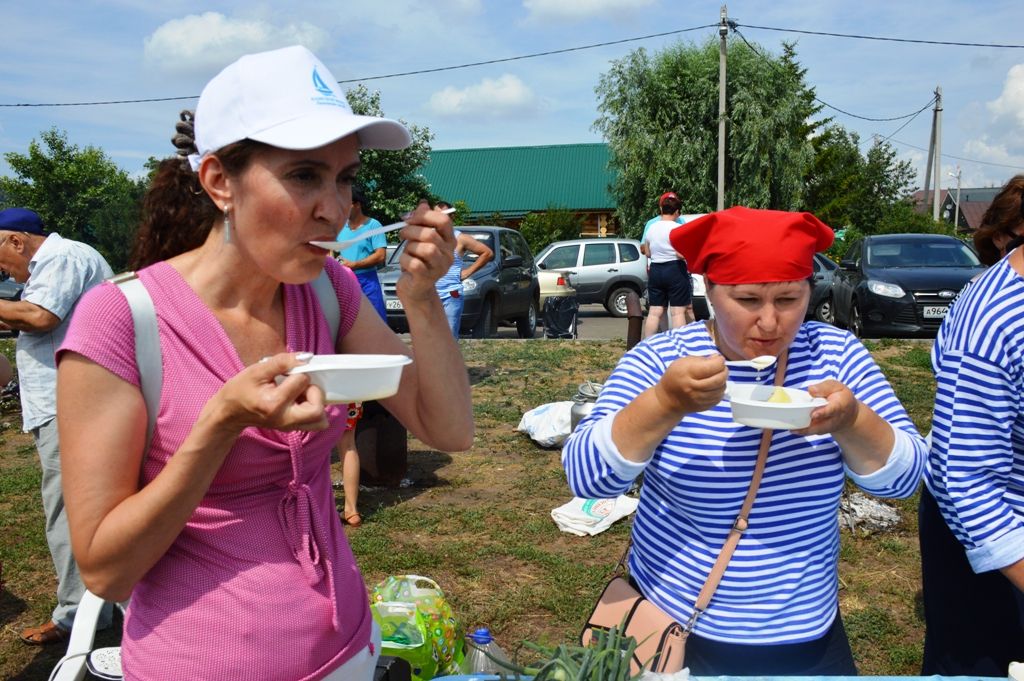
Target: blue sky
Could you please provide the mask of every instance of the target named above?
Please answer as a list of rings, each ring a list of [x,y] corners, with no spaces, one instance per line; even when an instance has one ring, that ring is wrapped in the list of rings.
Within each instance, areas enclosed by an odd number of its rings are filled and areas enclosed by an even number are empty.
[[[2,14],[6,37],[0,44],[0,103],[63,103],[198,95],[208,78],[241,54],[302,42],[311,48],[342,81],[530,54],[620,40],[717,23],[721,2],[692,0],[294,0],[286,3],[119,0],[71,2],[6,2]],[[778,54],[781,40],[796,41],[798,57],[820,99],[849,112],[872,118],[900,116],[922,108],[939,84],[945,97],[942,125],[943,187],[956,185],[947,174],[960,165],[964,187],[1000,185],[1024,167],[1024,49],[941,46],[871,41],[768,31],[753,26],[971,43],[1024,44],[1024,3],[1019,0],[871,0],[733,1],[727,7],[746,38]],[[611,62],[640,47],[654,52],[680,40],[701,42],[717,33],[714,28],[535,58],[426,74],[361,81],[380,93],[386,115],[430,128],[435,149],[602,141],[591,128],[597,114],[594,88]],[[137,174],[148,157],[172,154],[169,140],[179,109],[195,105],[190,101],[79,107],[0,107],[0,152],[23,152],[40,132],[54,126],[66,131],[72,143],[101,147],[120,167]],[[892,138],[896,150],[919,168],[924,165],[932,117],[929,108]],[[865,145],[874,134],[890,135],[906,121],[868,122],[831,111],[837,122],[859,133]],[[10,170],[0,159],[0,174]]]

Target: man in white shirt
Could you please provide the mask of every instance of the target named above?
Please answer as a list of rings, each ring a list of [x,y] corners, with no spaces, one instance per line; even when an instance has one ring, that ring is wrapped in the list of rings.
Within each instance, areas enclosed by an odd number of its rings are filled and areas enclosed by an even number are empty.
[[[42,493],[47,540],[58,578],[57,605],[49,621],[22,631],[21,640],[28,645],[45,645],[66,642],[84,589],[72,552],[61,486],[60,452],[56,420],[56,376],[55,353],[63,341],[73,309],[83,292],[113,275],[105,259],[93,247],[46,232],[39,214],[25,208],[10,208],[0,212],[0,267],[17,281],[25,284],[20,301],[0,301],[0,325],[21,331],[15,345],[24,431],[33,433],[42,468]],[[110,607],[108,603],[99,621],[100,629],[110,624]]]

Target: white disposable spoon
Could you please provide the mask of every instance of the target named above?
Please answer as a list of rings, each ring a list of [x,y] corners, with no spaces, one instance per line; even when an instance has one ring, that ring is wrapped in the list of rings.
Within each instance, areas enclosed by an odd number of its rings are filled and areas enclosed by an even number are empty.
[[[725,365],[732,367],[750,367],[760,371],[769,367],[776,363],[778,357],[767,355],[761,355],[748,360],[725,361]]]
[[[307,242],[311,244],[327,250],[341,251],[358,242],[379,234],[383,234],[400,229],[408,224],[404,221],[394,223],[369,230],[360,234],[354,238],[343,241],[313,241]],[[454,208],[449,208],[439,212],[446,214],[452,214],[456,209]]]

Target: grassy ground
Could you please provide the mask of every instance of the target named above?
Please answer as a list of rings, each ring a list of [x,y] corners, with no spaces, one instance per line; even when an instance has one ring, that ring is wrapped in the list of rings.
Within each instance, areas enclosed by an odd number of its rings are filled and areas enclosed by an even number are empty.
[[[431,450],[411,439],[407,487],[364,490],[360,500],[365,525],[348,533],[369,588],[390,574],[422,574],[441,583],[463,626],[489,625],[504,648],[514,650],[523,639],[549,643],[572,642],[624,546],[627,528],[621,523],[595,537],[581,538],[559,532],[550,517],[550,510],[570,499],[556,450],[541,449],[515,428],[524,412],[542,403],[569,399],[583,380],[603,381],[623,351],[621,342],[541,341],[462,341],[472,383],[477,431],[476,444],[470,452],[452,455]],[[861,674],[905,675],[919,672],[923,636],[915,499],[891,503],[901,510],[902,522],[895,532],[871,536],[843,535],[841,566],[841,605]],[[0,679],[44,680],[62,651],[27,648],[17,640],[18,630],[46,619],[53,605],[54,580],[43,533],[38,466],[31,439],[21,434],[16,402],[4,405],[0,434],[0,553],[7,587],[0,593]],[[886,341],[872,344],[871,348],[922,432],[928,429],[934,390],[928,362],[928,343]],[[107,633],[106,641],[116,641],[116,633]]]

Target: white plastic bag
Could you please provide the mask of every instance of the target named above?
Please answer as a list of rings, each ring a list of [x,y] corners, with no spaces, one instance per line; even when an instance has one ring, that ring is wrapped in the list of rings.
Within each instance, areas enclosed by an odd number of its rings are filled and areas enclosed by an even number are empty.
[[[604,499],[587,499],[578,497],[551,511],[551,516],[560,530],[579,536],[594,535],[604,531],[616,521],[634,512],[640,501],[635,498],[621,495],[616,498]]]
[[[541,405],[525,413],[517,427],[518,431],[527,433],[533,440],[543,447],[559,447],[568,436],[571,430],[571,415],[572,401],[562,401]]]

